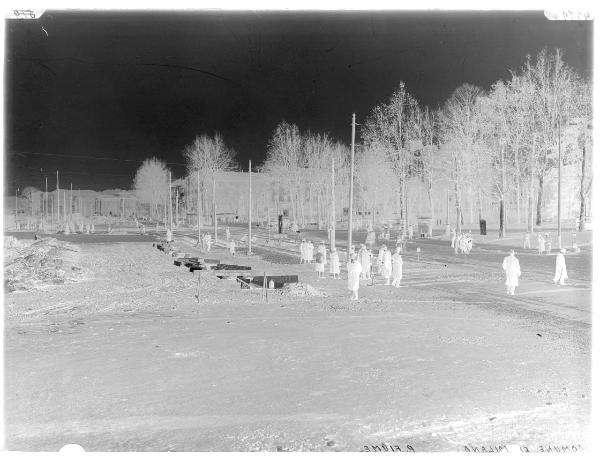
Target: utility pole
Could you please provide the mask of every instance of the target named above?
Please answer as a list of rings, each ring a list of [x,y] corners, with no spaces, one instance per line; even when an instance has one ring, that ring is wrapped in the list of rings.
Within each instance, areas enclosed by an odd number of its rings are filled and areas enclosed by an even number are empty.
[[[172,232],[173,228],[173,218],[172,201],[171,182],[171,171],[169,171],[169,225]]]
[[[15,229],[17,229],[18,207],[18,201],[19,189],[21,188],[17,188],[15,196]]]
[[[198,241],[199,245],[202,242],[201,237],[200,216],[200,171],[198,168],[197,173],[197,210],[198,232]]]
[[[354,155],[355,133],[355,113],[353,113],[352,118],[352,126],[351,149],[350,179],[349,198],[348,223],[348,249],[347,258],[349,259],[351,249],[352,245],[352,237],[353,223],[352,219],[353,209],[353,189],[354,167]]]
[[[59,180],[59,171],[57,170],[57,194],[57,223],[60,219],[60,199]]]
[[[179,222],[179,217],[178,219],[179,211],[179,187],[176,191],[176,195],[175,212],[175,227],[177,227]]]
[[[335,235],[336,228],[335,203],[335,180],[334,163],[334,159],[332,155],[331,164],[331,191],[332,195],[331,206],[331,221],[330,244],[330,249],[332,252],[335,248],[335,244],[336,240]]]
[[[249,160],[249,185],[248,208],[248,255],[252,255],[251,242],[251,225],[252,219],[251,212],[252,196],[252,192],[251,169],[251,160]]]
[[[562,168],[561,149],[561,128],[560,117],[558,120],[558,230],[557,228],[558,235],[557,240],[558,238],[558,249],[562,248],[561,235],[561,172]]]
[[[218,233],[217,225],[217,221],[216,190],[216,186],[215,173],[213,173],[213,183],[212,187],[213,203],[213,211],[214,233],[214,239],[216,245],[217,237],[217,231]]]

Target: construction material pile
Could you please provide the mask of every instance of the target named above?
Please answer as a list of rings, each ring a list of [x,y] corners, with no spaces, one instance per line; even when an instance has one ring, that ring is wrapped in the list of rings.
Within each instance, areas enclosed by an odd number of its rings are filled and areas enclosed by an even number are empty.
[[[5,238],[4,243],[5,259],[4,257],[5,287],[6,292],[31,290],[50,285],[63,284],[69,280],[80,280],[83,276],[83,270],[77,266],[77,260],[78,248],[74,245],[51,238],[34,241],[26,240],[19,240],[11,236]]]
[[[324,297],[327,295],[325,293],[315,288],[308,284],[304,283],[290,283],[292,284],[287,284],[282,288],[276,290],[277,295],[285,296],[290,297]]]

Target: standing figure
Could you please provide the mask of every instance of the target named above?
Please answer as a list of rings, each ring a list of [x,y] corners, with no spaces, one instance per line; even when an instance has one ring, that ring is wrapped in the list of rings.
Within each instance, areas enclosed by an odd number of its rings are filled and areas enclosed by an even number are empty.
[[[230,255],[234,256],[235,254],[235,242],[233,239],[229,241],[229,249]]]
[[[518,259],[514,256],[515,254],[514,250],[511,249],[509,255],[504,258],[502,266],[506,274],[506,279],[505,284],[507,287],[507,294],[514,296],[515,294],[515,289],[518,285],[518,278],[520,277],[521,273],[520,267]]]
[[[327,257],[326,246],[324,241],[321,241],[317,248],[317,252],[319,252],[322,254],[323,258],[323,263],[326,264],[327,264]]]
[[[462,245],[463,234],[461,232],[457,237],[457,239],[454,246],[455,254],[458,254],[461,249]]]
[[[414,229],[413,224],[409,225],[408,230],[409,236],[409,240],[411,240],[413,239]]]
[[[467,255],[469,255],[472,249],[473,241],[471,232],[469,231],[470,232],[466,234],[464,241],[464,248],[463,252]]]
[[[167,229],[166,234],[166,242],[169,243],[173,241],[173,237],[172,232],[170,229]],[[92,226],[93,228],[93,225]]]
[[[552,242],[550,237],[548,233],[546,233],[545,236],[545,249],[547,254],[549,255],[551,252],[552,246]]]
[[[361,243],[358,253],[358,261],[360,262],[362,269],[361,274],[360,276],[362,280],[367,279],[367,266],[368,252],[365,245]]]
[[[553,280],[555,284],[559,283],[561,285],[565,285],[565,279],[568,279],[568,276],[566,267],[566,263],[565,259],[566,249],[561,248],[559,253],[557,255],[556,260],[555,271],[555,275]]]
[[[330,268],[330,275],[332,275],[334,279],[339,279],[340,275],[340,266],[339,255],[336,249],[335,248],[331,251],[330,256],[329,262]]]
[[[456,230],[457,229],[453,228],[451,230],[451,248],[455,248],[455,243],[457,236]]]
[[[317,251],[315,258],[315,270],[317,273],[318,279],[322,278],[323,277],[324,269],[324,258],[323,254],[319,251]]]
[[[378,254],[377,261],[378,269],[378,273],[381,275],[383,271],[383,259],[385,251],[387,248],[386,244],[385,246],[384,244],[380,249]]]
[[[210,252],[211,250],[212,242],[212,238],[210,233],[207,233],[206,236],[206,248],[207,252]]]
[[[314,258],[314,244],[309,240],[307,244],[307,262],[311,263]]]
[[[386,280],[386,284],[384,285],[390,285],[390,281],[392,270],[392,256],[391,252],[387,249],[386,249],[383,256],[383,268],[382,275]]]
[[[299,247],[300,247],[300,256],[301,264],[305,263],[306,261],[306,241],[307,240],[303,239],[302,240]]]
[[[544,238],[541,233],[538,233],[538,253],[541,254],[544,252],[545,248],[545,243]]]
[[[354,300],[358,300],[358,291],[360,283],[360,274],[362,270],[361,266],[356,257],[353,255],[347,265],[348,277],[348,288],[352,293],[353,295],[351,299]]]
[[[527,231],[524,238],[523,247],[525,249],[530,249],[531,247],[530,233],[528,232]]]
[[[231,236],[230,229],[229,227],[226,227],[225,233],[226,235],[226,240],[229,241]]]
[[[400,254],[400,248],[396,248],[396,250],[392,258],[392,286],[396,287],[400,287],[400,282],[402,278],[402,270],[403,262],[402,258]]]

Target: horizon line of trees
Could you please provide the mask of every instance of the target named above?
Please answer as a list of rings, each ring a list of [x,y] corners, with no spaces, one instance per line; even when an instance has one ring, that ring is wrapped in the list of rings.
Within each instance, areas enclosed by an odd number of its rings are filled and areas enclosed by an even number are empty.
[[[592,175],[590,154],[592,150],[592,83],[580,76],[565,63],[560,49],[550,54],[545,48],[533,60],[529,55],[520,69],[510,72],[510,78],[497,80],[488,90],[466,83],[457,88],[441,107],[434,109],[421,105],[409,91],[404,82],[400,82],[388,101],[375,106],[360,125],[355,160],[355,204],[375,215],[388,216],[398,210],[404,226],[408,225],[409,210],[408,185],[417,181],[424,188],[431,217],[435,216],[434,195],[442,188],[452,200],[453,220],[458,232],[466,221],[473,224],[475,214],[481,221],[492,202],[498,205],[499,235],[506,235],[506,207],[511,206],[519,224],[525,219],[530,232],[543,221],[544,190],[558,164],[559,150],[562,165],[574,165],[579,173],[579,213],[582,225],[591,191]],[[282,121],[274,130],[268,143],[266,161],[255,170],[270,174],[289,191],[291,219],[301,226],[316,215],[319,226],[332,220],[330,203],[335,193],[336,204],[346,206],[349,186],[350,152],[348,145],[334,140],[327,134],[300,131],[296,124]],[[226,145],[220,133],[213,136],[199,135],[181,151],[187,166],[189,191],[194,191],[203,216],[211,212],[211,184],[216,173],[237,167],[234,151]],[[150,205],[151,212],[159,217],[168,195],[168,171],[165,163],[152,157],[139,168],[134,181],[134,188],[139,198]],[[335,188],[331,187],[332,168],[335,173]]]

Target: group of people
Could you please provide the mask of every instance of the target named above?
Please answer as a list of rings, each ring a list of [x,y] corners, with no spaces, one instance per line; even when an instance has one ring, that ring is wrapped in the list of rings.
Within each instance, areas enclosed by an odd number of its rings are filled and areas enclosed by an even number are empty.
[[[372,252],[362,244],[357,254],[352,248],[347,265],[348,275],[348,288],[352,293],[352,300],[358,300],[358,291],[360,284],[360,280],[369,279],[373,277],[371,269],[372,263]],[[393,255],[386,245],[383,245],[378,252],[377,263],[377,273],[386,279],[385,285],[390,285],[390,280],[392,280],[391,285],[399,288],[402,277],[402,270],[403,262],[401,254],[401,248],[396,248]]]
[[[302,239],[300,246],[300,257],[301,263],[311,263],[314,259],[314,245],[311,240]]]
[[[472,249],[473,245],[473,240],[471,232],[457,234],[455,229],[453,227],[451,230],[451,246],[454,250],[457,255],[460,252],[466,255],[469,255]]]
[[[212,237],[210,233],[203,233],[201,237],[201,243],[200,241],[201,247],[203,252],[210,252],[213,242]]]
[[[504,258],[502,267],[505,272],[506,276],[505,284],[507,288],[507,294],[513,296],[515,295],[515,289],[518,285],[521,272],[519,261],[515,255],[515,251],[511,249],[509,255]],[[555,274],[553,280],[555,284],[565,285],[565,281],[568,277],[565,257],[566,249],[562,247],[557,255],[555,263]]]

